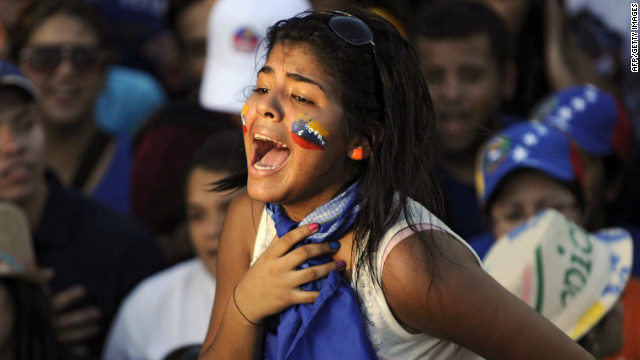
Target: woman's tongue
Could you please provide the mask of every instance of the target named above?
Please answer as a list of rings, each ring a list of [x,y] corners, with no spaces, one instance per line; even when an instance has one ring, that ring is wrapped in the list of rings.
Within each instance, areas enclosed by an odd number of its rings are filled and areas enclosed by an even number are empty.
[[[285,148],[272,148],[257,162],[256,162],[254,166],[259,169],[275,169],[279,167],[286,161],[289,156],[289,150]]]

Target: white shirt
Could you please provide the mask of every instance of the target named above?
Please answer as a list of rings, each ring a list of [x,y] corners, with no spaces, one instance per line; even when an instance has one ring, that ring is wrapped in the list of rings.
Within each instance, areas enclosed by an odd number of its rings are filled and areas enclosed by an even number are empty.
[[[202,344],[206,335],[214,298],[216,281],[199,259],[193,259],[178,264],[146,279],[129,294],[121,306],[109,334],[103,355],[105,360],[150,359],[162,359],[176,348],[187,345]]]
[[[379,359],[384,360],[405,360],[414,359],[447,360],[451,359],[462,360],[478,360],[483,358],[456,344],[424,334],[412,334],[406,331],[398,322],[392,313],[380,288],[375,285],[375,277],[363,271],[360,276],[360,283],[356,290],[367,333]],[[465,245],[475,257],[477,262],[481,265],[481,261],[470,246],[465,241],[452,231],[440,220],[421,205],[409,198],[409,205],[413,216],[412,223],[428,226],[451,234],[454,239]],[[381,280],[382,268],[386,255],[393,246],[407,237],[410,232],[402,232],[409,227],[407,220],[402,214],[387,232],[379,247],[385,251],[378,251],[376,276]],[[268,247],[276,232],[274,222],[264,209],[260,222],[254,247],[252,264]],[[353,264],[353,269],[357,268],[357,264]]]

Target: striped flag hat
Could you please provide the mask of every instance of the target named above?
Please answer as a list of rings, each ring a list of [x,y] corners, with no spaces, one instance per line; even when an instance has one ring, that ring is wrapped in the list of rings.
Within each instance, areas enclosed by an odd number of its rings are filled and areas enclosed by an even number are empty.
[[[552,208],[540,213],[525,223],[498,239],[489,251],[483,263],[487,272],[506,288],[552,322],[574,340],[578,340],[600,321],[620,298],[631,273],[633,248],[632,239],[626,230],[619,228],[607,228],[594,233],[589,233]]]

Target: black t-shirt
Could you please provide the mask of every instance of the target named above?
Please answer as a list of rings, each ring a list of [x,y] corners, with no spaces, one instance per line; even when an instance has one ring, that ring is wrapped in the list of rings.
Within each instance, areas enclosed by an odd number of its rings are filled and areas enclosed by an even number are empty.
[[[122,300],[134,286],[146,277],[162,269],[166,266],[163,254],[152,236],[132,220],[117,212],[84,197],[79,193],[65,188],[52,173],[47,173],[47,180],[50,190],[45,209],[40,223],[34,234],[34,244],[36,256],[39,266],[54,269],[55,273],[50,283],[50,287],[53,294],[76,284],[83,284],[87,290],[87,295],[83,302],[74,308],[96,305],[102,310],[100,333],[89,344],[93,356],[99,357],[110,325]]]

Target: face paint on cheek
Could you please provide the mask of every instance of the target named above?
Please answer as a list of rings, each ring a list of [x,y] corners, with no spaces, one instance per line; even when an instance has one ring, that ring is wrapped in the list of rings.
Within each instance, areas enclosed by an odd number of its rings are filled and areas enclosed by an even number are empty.
[[[326,148],[327,144],[325,137],[330,133],[317,122],[312,119],[304,119],[308,115],[304,113],[299,115],[300,118],[296,120],[292,123],[292,131],[291,133],[293,141],[302,148],[312,150],[323,150]]]
[[[241,115],[242,127],[243,134],[246,134],[248,130],[247,130],[245,118],[245,113],[248,112],[249,107],[245,104],[242,109]]]

